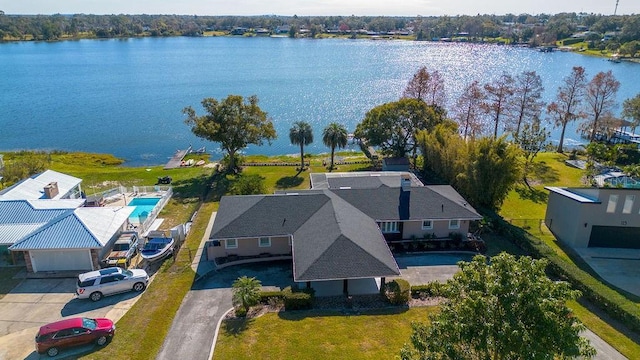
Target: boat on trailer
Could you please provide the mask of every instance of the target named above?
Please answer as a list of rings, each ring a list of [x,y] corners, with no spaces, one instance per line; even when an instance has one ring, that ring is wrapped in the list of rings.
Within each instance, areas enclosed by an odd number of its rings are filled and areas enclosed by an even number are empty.
[[[155,237],[149,239],[146,243],[141,251],[142,258],[150,262],[160,260],[165,258],[172,254],[174,249],[174,239],[165,237]]]

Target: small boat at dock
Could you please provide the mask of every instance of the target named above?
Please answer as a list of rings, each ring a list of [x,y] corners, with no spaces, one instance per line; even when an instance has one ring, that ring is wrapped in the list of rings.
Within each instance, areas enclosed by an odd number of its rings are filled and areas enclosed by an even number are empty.
[[[144,246],[141,252],[142,258],[150,262],[151,262],[163,259],[173,253],[174,245],[174,238],[159,237],[157,238],[150,238]]]

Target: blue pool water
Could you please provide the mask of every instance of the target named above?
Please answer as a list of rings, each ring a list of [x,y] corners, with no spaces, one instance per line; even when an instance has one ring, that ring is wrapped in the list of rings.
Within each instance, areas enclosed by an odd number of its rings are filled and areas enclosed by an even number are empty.
[[[150,214],[160,200],[160,198],[135,198],[127,205],[136,207],[132,214],[129,217],[132,221],[137,222],[140,220],[140,216],[144,216]]]

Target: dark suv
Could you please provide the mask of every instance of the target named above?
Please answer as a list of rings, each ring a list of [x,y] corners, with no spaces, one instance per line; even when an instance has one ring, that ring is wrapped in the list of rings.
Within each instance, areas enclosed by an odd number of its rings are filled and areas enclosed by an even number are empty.
[[[91,343],[93,342],[99,346],[103,346],[112,338],[115,333],[115,325],[111,320],[104,318],[100,318],[94,319],[81,317],[77,317],[63,320],[45,325],[40,328],[35,338],[36,348],[38,353],[46,353],[52,357],[58,355],[60,349]]]

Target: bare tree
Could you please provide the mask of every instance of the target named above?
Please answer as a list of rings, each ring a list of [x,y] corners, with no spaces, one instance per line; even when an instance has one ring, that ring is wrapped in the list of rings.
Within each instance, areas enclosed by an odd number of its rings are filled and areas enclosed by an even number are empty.
[[[414,75],[407,85],[403,93],[402,97],[420,99],[429,105],[435,106],[436,105],[444,109],[445,99],[446,101],[444,80],[440,73],[436,70],[431,73],[427,71],[426,67],[421,67]]]
[[[512,120],[514,127],[514,137],[517,137],[523,123],[530,123],[535,119],[539,119],[542,110],[545,104],[541,99],[544,88],[540,76],[534,71],[525,71],[516,77],[514,87],[514,95],[512,99]]]
[[[486,113],[491,116],[494,126],[493,138],[497,138],[499,125],[501,117],[504,116],[507,111],[509,103],[514,92],[513,86],[515,81],[511,75],[504,73],[501,76],[492,82],[484,85],[484,89],[486,93],[486,99],[482,106]]]
[[[563,145],[566,128],[568,123],[584,116],[580,109],[585,92],[586,82],[585,70],[582,66],[573,67],[571,74],[564,78],[562,83],[557,91],[556,100],[547,106],[547,111],[552,118],[556,127],[562,127],[561,135],[559,141],[557,152],[563,153]]]
[[[481,105],[485,99],[485,95],[477,80],[467,86],[460,97],[456,102],[456,105],[452,112],[453,118],[458,122],[461,133],[464,139],[470,138],[474,138],[481,133],[482,127],[482,110]]]
[[[598,128],[598,122],[603,115],[610,114],[612,109],[616,103],[616,95],[620,85],[620,82],[616,80],[611,70],[605,72],[600,72],[587,84],[586,99],[589,106],[590,113],[593,117],[591,124],[591,130],[590,141],[593,142]]]

